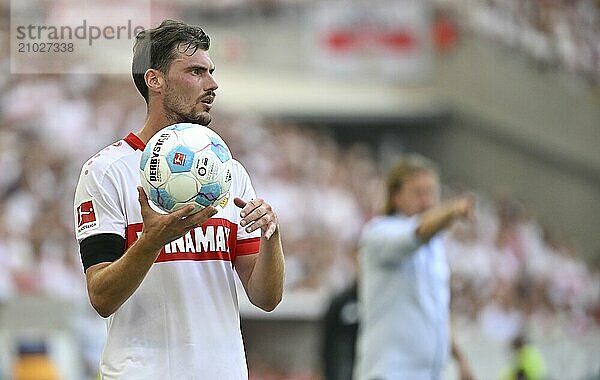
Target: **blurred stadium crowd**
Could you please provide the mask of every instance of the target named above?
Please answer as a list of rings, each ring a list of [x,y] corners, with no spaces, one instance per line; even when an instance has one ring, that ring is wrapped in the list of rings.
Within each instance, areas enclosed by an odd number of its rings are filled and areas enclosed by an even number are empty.
[[[573,74],[592,87],[600,86],[600,2],[591,0],[435,0],[441,11],[452,16],[463,28],[504,46],[508,49],[507,53],[518,51],[525,53],[541,69],[554,69]]]

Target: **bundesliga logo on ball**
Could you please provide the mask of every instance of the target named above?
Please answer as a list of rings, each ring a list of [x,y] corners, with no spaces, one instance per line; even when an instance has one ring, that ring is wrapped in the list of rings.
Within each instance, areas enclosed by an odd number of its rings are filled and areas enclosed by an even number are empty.
[[[226,205],[228,198],[228,194],[232,179],[232,156],[227,146],[217,133],[206,127],[200,125],[188,123],[180,123],[172,125],[161,130],[152,137],[144,149],[140,163],[141,184],[150,200],[163,211],[171,212],[191,204],[195,206],[194,212],[211,205]]]

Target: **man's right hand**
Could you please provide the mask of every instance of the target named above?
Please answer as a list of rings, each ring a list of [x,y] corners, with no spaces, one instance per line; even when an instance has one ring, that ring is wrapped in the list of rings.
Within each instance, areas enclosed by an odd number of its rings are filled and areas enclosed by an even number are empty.
[[[423,241],[427,241],[441,230],[449,226],[455,220],[463,218],[472,221],[474,218],[474,197],[471,195],[464,195],[445,202],[438,206],[433,207],[423,213],[416,231],[419,238]]]
[[[452,216],[456,219],[463,218],[469,221],[473,221],[474,217],[474,195],[464,195],[453,199],[450,201],[450,205]]]
[[[137,187],[138,193],[138,199],[140,204],[143,223],[143,229],[140,238],[147,245],[154,248],[157,252],[166,244],[184,235],[192,229],[201,225],[218,212],[214,206],[209,206],[198,212],[191,214],[195,207],[190,205],[169,214],[162,214],[155,211],[151,208],[147,195],[142,187]]]

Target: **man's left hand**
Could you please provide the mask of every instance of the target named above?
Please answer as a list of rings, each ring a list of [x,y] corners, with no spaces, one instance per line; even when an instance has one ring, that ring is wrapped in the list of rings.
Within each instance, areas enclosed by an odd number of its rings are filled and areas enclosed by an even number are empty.
[[[245,228],[246,232],[252,232],[260,228],[263,232],[264,237],[268,240],[278,228],[278,223],[277,216],[270,205],[262,199],[254,199],[247,202],[237,197],[234,200],[234,204],[238,207],[242,209],[240,213],[241,218],[240,225]]]

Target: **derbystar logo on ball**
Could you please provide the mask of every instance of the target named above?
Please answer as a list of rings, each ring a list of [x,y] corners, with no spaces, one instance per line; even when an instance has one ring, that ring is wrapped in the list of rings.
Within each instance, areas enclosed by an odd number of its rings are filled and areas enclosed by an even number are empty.
[[[152,151],[152,157],[150,158],[149,171],[149,180],[155,182],[161,182],[161,172],[159,167],[160,163],[159,156],[165,141],[171,136],[169,134],[163,133],[159,137],[154,144]]]
[[[150,140],[143,151],[140,166],[141,183],[149,198],[156,206],[166,212],[171,212],[189,205],[193,205],[196,212],[210,205],[223,207],[227,202],[228,194],[232,179],[232,157],[228,147],[219,135],[210,129],[200,125],[188,123],[180,123],[166,127],[154,135]]]

